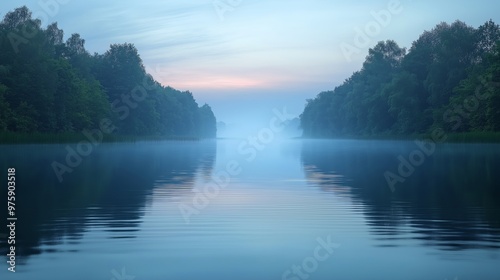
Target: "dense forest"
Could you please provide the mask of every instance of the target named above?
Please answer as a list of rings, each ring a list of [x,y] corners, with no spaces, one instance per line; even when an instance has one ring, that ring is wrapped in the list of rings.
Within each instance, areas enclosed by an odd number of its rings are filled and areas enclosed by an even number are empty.
[[[150,135],[206,138],[215,137],[216,131],[216,119],[209,105],[199,107],[191,92],[183,92],[163,86],[147,73],[136,48],[133,44],[112,44],[104,54],[90,54],[85,48],[85,40],[78,34],[73,34],[64,42],[64,33],[55,22],[42,29],[40,20],[32,18],[31,11],[24,6],[6,14],[0,25],[0,132],[27,133],[37,132],[44,133],[80,132],[87,129],[99,128],[103,123],[112,128],[114,134],[127,135]]]
[[[391,40],[380,42],[370,50],[361,70],[356,72],[332,91],[323,92],[308,102],[301,116],[301,123],[305,137],[354,137],[419,135],[427,134],[436,129],[442,129],[447,133],[500,132],[500,27],[491,20],[476,29],[458,20],[452,24],[442,23],[431,30],[423,33],[412,45],[408,51]]]

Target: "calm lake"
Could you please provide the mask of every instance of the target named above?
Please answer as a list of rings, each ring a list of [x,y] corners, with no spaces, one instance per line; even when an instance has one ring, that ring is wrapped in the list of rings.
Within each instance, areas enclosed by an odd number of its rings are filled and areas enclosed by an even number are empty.
[[[218,280],[381,279],[450,279],[500,279],[500,144],[446,144],[419,146],[411,141],[299,140],[285,140],[254,146],[243,140],[149,142],[102,144],[89,150],[79,149],[87,155],[78,160],[73,154],[68,158],[68,148],[77,149],[76,145],[0,145],[0,165],[2,177],[0,244],[2,257],[0,279],[95,280],[184,280],[213,279]],[[16,274],[8,271],[7,173],[8,168],[16,168]],[[53,168],[54,162],[67,166],[60,182]],[[389,173],[393,186],[392,192],[386,177]]]

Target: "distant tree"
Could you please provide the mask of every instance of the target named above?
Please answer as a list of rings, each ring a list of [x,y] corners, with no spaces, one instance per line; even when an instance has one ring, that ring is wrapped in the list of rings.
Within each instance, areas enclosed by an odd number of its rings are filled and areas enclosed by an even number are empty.
[[[63,44],[63,38],[64,34],[63,30],[59,29],[57,23],[53,23],[49,25],[48,25],[46,30],[46,34],[48,42],[52,45],[57,46]]]
[[[67,55],[70,57],[77,55],[80,55],[86,53],[85,46],[84,48],[85,42],[85,40],[81,38],[79,34],[77,33],[73,33],[70,38],[68,38],[66,42],[66,46],[68,53]]]
[[[204,138],[212,138],[216,137],[217,132],[216,121],[215,115],[213,113],[211,107],[207,104],[205,104],[199,108],[200,126],[200,136]]]
[[[477,62],[481,62],[490,54],[494,53],[497,45],[497,42],[500,41],[500,26],[496,24],[491,20],[490,20],[479,27],[476,32],[476,40],[475,38],[476,46],[475,45],[476,50]]]
[[[4,17],[2,24],[8,29],[12,31],[16,30],[20,28],[25,27],[25,25],[30,23],[34,23],[39,26],[41,22],[38,20],[33,20],[31,11],[25,6],[21,6],[23,7],[17,8],[13,11],[8,12]]]

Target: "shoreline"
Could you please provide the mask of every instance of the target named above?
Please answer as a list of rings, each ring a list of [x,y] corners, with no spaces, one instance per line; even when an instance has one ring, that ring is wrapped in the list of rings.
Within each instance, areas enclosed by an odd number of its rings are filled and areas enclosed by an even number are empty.
[[[80,133],[74,133],[70,132],[66,133],[19,133],[5,132],[0,134],[0,145],[45,144],[62,144],[77,143],[88,139]],[[145,136],[123,135],[114,135],[104,134],[101,143],[125,143],[145,141],[196,141],[205,140],[205,138],[190,136],[160,136],[156,135]],[[367,136],[324,137],[299,137],[289,138],[292,140],[363,140],[367,141],[372,140],[385,141],[410,141],[417,140],[432,139],[430,134],[420,134],[418,135],[389,135]],[[500,143],[500,132],[469,132],[465,133],[454,133],[446,134],[446,140],[440,143],[466,143],[470,144],[485,143]],[[222,140],[226,138],[215,137],[209,139],[218,140]]]
[[[466,132],[464,133],[451,133],[445,134],[446,140],[439,143],[464,143],[469,144],[492,143],[500,143],[500,132]],[[312,140],[359,140],[402,141],[412,141],[417,140],[432,139],[432,136],[429,134],[419,134],[417,135],[389,135],[367,136],[360,136],[330,137],[298,137],[295,139]]]
[[[81,141],[89,141],[82,133],[75,133],[71,132],[63,133],[19,133],[5,132],[0,134],[0,145],[47,144],[64,144],[77,143]],[[126,143],[144,141],[196,141],[203,140],[204,138],[189,136],[160,136],[156,135],[148,136],[120,135],[116,135],[104,134],[102,140],[97,142],[106,143]]]

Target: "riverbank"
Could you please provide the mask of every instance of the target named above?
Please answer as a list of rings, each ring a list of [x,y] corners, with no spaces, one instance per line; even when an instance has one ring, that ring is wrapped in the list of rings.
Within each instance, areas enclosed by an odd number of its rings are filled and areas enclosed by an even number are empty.
[[[465,133],[454,133],[444,134],[445,139],[443,143],[500,143],[500,132],[467,132]],[[318,138],[300,137],[297,139],[334,139],[357,140],[385,140],[408,141],[428,139],[432,139],[432,136],[429,134],[417,134],[415,135],[384,135],[362,136],[342,137],[328,138],[330,137]]]
[[[20,133],[4,132],[0,134],[0,144],[50,144],[73,143],[77,143],[81,141],[89,141],[82,133],[61,133],[55,134],[33,133]],[[445,143],[500,143],[500,132],[468,132],[466,133],[454,133],[446,134],[446,138]],[[196,141],[201,140],[201,138],[189,136],[144,136],[122,135],[116,135],[104,134],[103,138],[100,142],[106,143],[123,142],[154,141]],[[334,139],[357,140],[385,140],[408,141],[427,139],[431,139],[430,134],[421,134],[417,135],[386,135],[364,136],[342,137],[330,138],[326,137],[322,138],[297,137],[292,139]]]
[[[87,137],[81,133],[68,132],[66,133],[52,133],[48,134],[44,133],[24,133],[2,132],[0,135],[0,144],[52,144],[73,143],[77,143],[81,141],[88,141]],[[123,135],[103,134],[102,140],[97,142],[107,143],[120,142],[156,141],[174,140],[181,141],[196,141],[202,138],[187,136],[139,136]]]
[[[467,133],[462,133],[448,134],[447,136],[447,140],[444,142],[457,143],[500,143],[500,132],[469,132]]]

